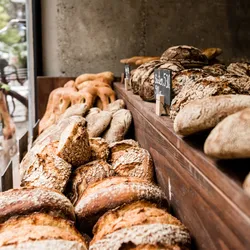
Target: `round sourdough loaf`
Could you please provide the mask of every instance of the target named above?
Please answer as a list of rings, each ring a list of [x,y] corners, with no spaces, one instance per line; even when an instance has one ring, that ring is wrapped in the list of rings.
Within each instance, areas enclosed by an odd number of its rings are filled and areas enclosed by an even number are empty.
[[[204,150],[207,155],[217,158],[225,159],[240,158],[250,158],[250,108],[248,108],[243,110],[229,116],[219,123],[212,131],[206,140],[204,147]]]
[[[178,114],[175,119],[174,124],[174,129],[176,133],[186,136],[197,132],[209,129],[214,127],[222,120],[227,116],[242,110],[246,108],[250,108],[250,96],[244,95],[223,95],[219,96],[213,96],[193,101],[186,105]]]
[[[102,138],[99,137],[95,138],[90,138],[89,141],[91,149],[92,160],[107,160],[109,156],[110,150],[109,152],[109,147],[108,143]]]
[[[30,214],[36,212],[42,212],[47,213],[56,217],[68,219],[74,221],[75,217],[74,208],[72,204],[64,195],[57,191],[41,187],[37,188],[24,188],[14,189],[4,192],[0,193],[0,223],[2,223],[8,219],[13,216],[24,215]]]
[[[88,245],[88,240],[86,239],[77,231],[72,222],[64,219],[51,216],[47,214],[41,213],[35,213],[30,215],[13,217],[1,224],[0,225],[0,247],[12,244],[18,244],[26,242],[32,240],[55,239],[60,239],[81,242],[86,248]]]
[[[109,211],[102,216],[98,221],[94,227],[93,231],[94,237],[90,244],[94,244],[98,241],[102,239],[107,235],[119,230],[123,228],[127,228],[138,225],[155,224],[159,223],[162,224],[169,224],[179,226],[185,229],[184,225],[177,219],[169,214],[165,209],[158,208],[156,204],[153,204],[147,201],[139,201],[131,204],[125,205],[119,208]]]
[[[110,209],[115,208],[119,206],[140,200],[146,200],[154,202],[158,204],[167,204],[167,200],[166,197],[159,187],[147,181],[143,180],[139,178],[131,177],[111,177],[99,182],[94,184],[90,185],[80,198],[75,207],[75,211],[77,216],[80,228],[83,229],[89,226],[93,226],[99,218],[102,215]]]
[[[42,150],[41,154],[37,154],[35,157],[35,161],[29,166],[27,168],[23,177],[21,181],[21,186],[26,187],[37,187],[41,186],[57,190],[63,192],[69,179],[71,172],[71,165],[56,155],[57,145],[58,147],[58,141],[49,144]]]
[[[124,138],[132,122],[132,116],[130,111],[125,109],[120,109],[122,110],[118,110],[113,116],[112,120],[108,129],[105,133],[103,137],[108,143],[116,142],[119,141],[124,140]]]
[[[76,204],[79,199],[84,192],[88,187],[90,185],[97,182],[114,175],[114,172],[111,167],[108,163],[102,160],[98,160],[89,163],[83,166],[76,169],[72,175],[70,182],[68,185],[68,193],[67,195],[73,204],[73,205]]]
[[[79,122],[77,123],[73,123],[67,126],[66,128],[61,135],[57,151],[57,155],[66,161],[74,166],[80,166],[84,164],[90,160],[91,158],[91,149],[89,143],[89,138],[85,122]]]
[[[126,149],[122,154],[121,153],[119,158],[112,162],[112,168],[118,176],[123,176],[138,177],[149,181],[153,181],[154,173],[153,166],[153,162],[151,157],[148,151],[142,148],[136,147]]]
[[[110,159],[111,163],[112,163],[117,160],[120,156],[124,154],[125,150],[130,148],[133,147],[139,147],[139,143],[131,139],[126,139],[128,140],[124,140],[117,142],[116,142],[109,144],[109,147],[111,155]]]

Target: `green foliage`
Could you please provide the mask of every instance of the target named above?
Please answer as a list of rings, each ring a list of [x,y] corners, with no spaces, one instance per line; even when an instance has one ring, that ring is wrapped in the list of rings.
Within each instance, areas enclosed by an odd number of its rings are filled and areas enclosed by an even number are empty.
[[[0,34],[0,41],[10,46],[11,45],[12,45],[19,42],[21,39],[21,38],[17,29],[11,28],[12,29],[8,29],[4,34]],[[9,13],[8,15],[8,10],[10,6],[9,0],[0,0],[0,29],[4,28],[8,23],[10,19],[11,19]]]

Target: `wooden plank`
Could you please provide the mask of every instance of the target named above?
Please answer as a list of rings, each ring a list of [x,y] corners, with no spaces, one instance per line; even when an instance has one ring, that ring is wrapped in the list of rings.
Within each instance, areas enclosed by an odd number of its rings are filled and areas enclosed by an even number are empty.
[[[192,147],[189,143],[185,141],[180,137],[176,136],[172,128],[172,121],[166,117],[157,117],[154,111],[155,104],[143,102],[138,96],[124,90],[123,85],[116,83],[114,87],[118,97],[124,99],[128,109],[132,112],[134,121],[135,137],[143,147],[150,151],[154,161],[156,173],[157,181],[169,198],[172,207],[175,214],[187,225],[195,239],[194,243],[198,249],[249,249],[250,241],[249,235],[250,227],[250,208],[249,210],[250,199],[236,182],[223,172],[217,166],[218,163],[207,157],[197,148]]]
[[[12,170],[13,172],[12,167],[13,169],[12,163],[12,159],[8,164],[4,172],[1,176],[1,180],[0,191],[3,192],[13,188],[13,177]]]

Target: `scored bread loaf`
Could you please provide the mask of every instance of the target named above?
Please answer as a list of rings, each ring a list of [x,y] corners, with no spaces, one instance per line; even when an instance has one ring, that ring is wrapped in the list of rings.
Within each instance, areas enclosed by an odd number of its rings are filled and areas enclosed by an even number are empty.
[[[250,108],[248,108],[243,110],[229,116],[219,123],[212,131],[206,140],[204,147],[204,150],[207,155],[217,158],[225,159],[238,158],[246,158],[250,157]]]
[[[243,184],[243,188],[246,192],[246,193],[250,195],[250,172],[245,179],[245,180]]]
[[[53,189],[63,192],[70,177],[71,171],[72,166],[61,158],[56,155],[56,153],[58,141],[51,143],[46,146],[41,153],[36,155],[36,160],[29,166],[27,168],[23,177],[21,181],[21,186],[30,187],[35,186],[37,187],[42,186]]]
[[[80,198],[81,196],[88,187],[90,185],[97,182],[114,175],[114,172],[111,167],[108,163],[102,160],[98,160],[86,164],[83,166],[77,168],[72,175],[69,185],[69,190],[67,195],[73,204],[74,206]]]
[[[189,248],[184,247],[180,247],[176,245],[172,245],[170,246],[166,244],[157,243],[155,244],[142,244],[136,245],[132,243],[128,243],[128,244],[122,246],[119,250],[188,250]]]
[[[112,114],[111,113],[107,111],[103,111],[98,108],[91,108],[89,112],[87,116],[86,115],[88,133],[90,138],[93,137],[98,137],[106,130],[110,123],[112,118]]]
[[[107,160],[109,156],[109,147],[108,143],[102,138],[99,137],[95,138],[90,138],[89,141],[91,149],[92,160]]]
[[[193,101],[188,104],[179,112],[174,121],[174,129],[176,133],[186,136],[194,133],[215,127],[219,122],[229,115],[237,112],[241,110],[246,108],[250,108],[250,96],[244,95],[224,95],[220,96],[214,96],[206,98]]]
[[[9,219],[11,216],[26,215],[36,212],[44,212],[54,216],[74,221],[75,217],[74,208],[71,202],[62,194],[60,192],[42,187],[34,187],[32,188],[26,188],[12,189],[8,191],[0,193],[0,224]]]
[[[117,142],[116,142],[109,144],[110,154],[111,152],[110,162],[112,163],[118,159],[121,155],[123,155],[125,150],[132,147],[139,147],[139,143],[131,139],[126,139],[128,140],[124,140]]]
[[[114,113],[112,119],[112,120],[108,129],[105,133],[103,137],[108,143],[116,142],[119,141],[123,140],[132,122],[132,116],[130,111],[129,110],[121,109]]]
[[[154,172],[153,171],[153,162],[151,157],[148,151],[142,148],[136,147],[126,149],[122,154],[120,154],[119,158],[112,162],[112,168],[118,176],[128,176],[141,178],[149,181],[153,181]]]
[[[94,184],[90,185],[78,201],[75,207],[75,212],[76,212],[80,228],[83,229],[93,226],[102,214],[109,210],[125,204],[144,199],[150,201],[154,202],[158,204],[167,204],[166,197],[159,187],[147,181],[143,180],[139,178],[131,177],[110,177]]]
[[[189,247],[191,242],[191,238],[187,229],[181,222],[162,209],[156,207],[156,205],[143,201],[139,201],[110,211],[103,215],[98,221],[93,230],[94,237],[90,244],[90,249],[111,249],[118,250],[123,245],[131,243],[135,245],[150,244],[157,244],[159,243],[171,246]]]
[[[123,100],[121,99],[119,99],[114,102],[109,104],[109,106],[108,104],[106,108],[104,108],[104,111],[108,111],[109,112],[113,115],[116,112],[121,109],[124,109],[125,108],[125,104]]]
[[[89,138],[88,134],[87,129],[85,126],[85,122],[80,122],[76,123],[69,124],[63,132],[60,138],[59,144],[58,146],[57,155],[66,161],[74,166],[80,166],[84,164],[90,160],[91,158],[91,149],[89,143]]]

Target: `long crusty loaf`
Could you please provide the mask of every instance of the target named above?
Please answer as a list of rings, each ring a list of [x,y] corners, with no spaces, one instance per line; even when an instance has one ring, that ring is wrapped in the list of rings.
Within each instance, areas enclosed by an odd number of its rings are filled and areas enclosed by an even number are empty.
[[[54,190],[38,187],[40,188],[24,188],[14,189],[4,192],[0,193],[0,223],[2,223],[8,219],[13,216],[24,215],[30,214],[36,212],[40,212],[42,211],[57,217],[68,219],[74,221],[75,217],[74,208],[70,201],[62,194]]]
[[[122,154],[121,153],[119,158],[112,162],[112,168],[118,176],[123,176],[138,177],[149,181],[153,181],[153,162],[151,157],[148,151],[142,148],[136,147],[126,149]]]
[[[219,122],[229,115],[237,112],[241,110],[246,108],[250,108],[250,96],[244,95],[223,95],[221,96],[214,96],[206,98],[193,101],[186,105],[178,114],[175,119],[174,124],[174,129],[176,133],[186,136],[194,133],[215,127]]]
[[[58,146],[57,155],[66,161],[74,166],[80,166],[84,164],[90,160],[91,158],[91,149],[89,143],[89,138],[88,134],[87,129],[85,126],[85,121],[84,123],[80,122],[76,123],[69,124],[63,132],[60,138],[59,144]]]
[[[132,116],[130,111],[129,110],[121,109],[114,113],[113,115],[112,122],[111,120],[110,126],[103,136],[104,139],[109,143],[115,142],[123,140],[132,122]]]
[[[75,207],[75,211],[77,216],[80,223],[80,228],[84,228],[88,225],[93,226],[100,216],[110,209],[116,208],[121,205],[144,199],[150,201],[158,203],[167,203],[166,198],[163,192],[155,185],[147,181],[143,180],[139,178],[131,177],[111,177],[97,183],[90,185],[86,191],[82,195]]]
[[[109,156],[110,150],[109,152],[109,147],[108,143],[102,138],[99,137],[95,138],[90,138],[89,141],[91,149],[92,160],[107,160]]]
[[[214,128],[208,137],[206,141],[204,146],[204,150],[206,154],[213,157],[225,159],[238,158],[246,158],[250,157],[250,107],[227,117]]]
[[[69,190],[68,195],[67,195],[73,204],[76,204],[77,202],[88,186],[92,184],[114,175],[114,172],[111,167],[108,163],[102,160],[97,160],[92,162],[91,162],[84,165],[76,169],[72,175],[69,185]]]

